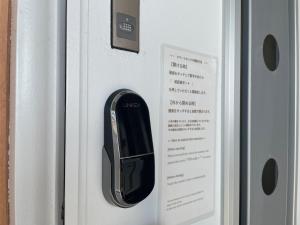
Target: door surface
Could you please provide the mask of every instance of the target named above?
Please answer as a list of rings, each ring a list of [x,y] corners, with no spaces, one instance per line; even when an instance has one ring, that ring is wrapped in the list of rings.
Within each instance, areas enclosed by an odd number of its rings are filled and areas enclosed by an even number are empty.
[[[161,159],[164,150],[161,146],[163,139],[160,124],[164,123],[163,114],[164,83],[165,53],[166,47],[212,59],[215,63],[215,80],[214,85],[215,94],[209,103],[215,104],[215,130],[212,141],[214,145],[214,160],[212,165],[212,197],[209,203],[213,210],[204,216],[179,224],[212,225],[222,225],[221,219],[222,197],[221,171],[222,165],[221,161],[222,153],[221,139],[222,133],[221,113],[222,107],[223,53],[223,1],[219,0],[202,1],[194,0],[189,1],[173,0],[165,0],[141,1],[140,8],[140,50],[138,54],[111,48],[111,0],[92,0],[86,1],[74,0],[68,2],[67,59],[67,79],[66,156],[65,219],[66,225],[118,225],[122,224],[139,225],[169,225],[161,223],[160,203],[161,197],[160,183],[164,178],[162,177],[163,169]],[[131,89],[141,95],[148,104],[151,120],[153,141],[156,160],[156,184],[154,190],[148,198],[136,206],[128,209],[123,209],[110,205],[105,199],[102,192],[102,150],[104,142],[104,105],[110,94],[121,88]]]

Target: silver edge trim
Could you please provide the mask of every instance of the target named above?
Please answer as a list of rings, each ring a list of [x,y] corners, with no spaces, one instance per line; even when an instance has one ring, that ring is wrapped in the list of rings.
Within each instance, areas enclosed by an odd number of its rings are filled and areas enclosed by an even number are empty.
[[[122,157],[119,159],[128,159],[140,157],[144,156],[153,155],[154,155],[153,151],[152,153],[148,153],[136,155],[127,157]]]

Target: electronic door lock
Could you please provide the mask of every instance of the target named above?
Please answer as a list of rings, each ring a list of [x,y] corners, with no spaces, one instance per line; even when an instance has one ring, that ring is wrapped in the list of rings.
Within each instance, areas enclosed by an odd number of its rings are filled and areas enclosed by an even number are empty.
[[[133,206],[144,200],[153,190],[155,182],[155,163],[149,112],[146,102],[137,94],[130,90],[122,89],[113,93],[108,99],[105,106],[104,119],[104,137],[103,160],[103,192],[105,197],[110,203],[123,208],[128,208]]]

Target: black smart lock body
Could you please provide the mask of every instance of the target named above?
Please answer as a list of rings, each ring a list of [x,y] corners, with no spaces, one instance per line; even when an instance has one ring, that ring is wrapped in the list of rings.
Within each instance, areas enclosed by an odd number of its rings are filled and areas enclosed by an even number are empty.
[[[102,183],[104,196],[109,202],[118,207],[127,208],[134,206],[145,199],[153,190],[155,183],[155,162],[149,111],[146,103],[139,95],[132,91],[127,89],[122,89],[113,93],[108,99],[105,106],[104,119],[105,122],[104,127],[103,170]]]

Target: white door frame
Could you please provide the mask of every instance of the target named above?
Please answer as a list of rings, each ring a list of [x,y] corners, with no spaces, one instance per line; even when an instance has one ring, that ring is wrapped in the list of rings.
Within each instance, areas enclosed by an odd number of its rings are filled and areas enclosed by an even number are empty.
[[[223,150],[224,158],[223,156],[224,180],[224,213],[224,225],[239,225],[239,221],[240,179],[240,113],[241,88],[240,86],[241,80],[241,68],[240,64],[241,58],[241,0],[224,0],[224,5],[223,26],[225,38],[224,39],[224,56],[225,58],[223,68],[225,72],[224,77],[225,86],[224,91],[225,98],[224,107],[224,114],[223,121],[224,125],[223,136]]]
[[[12,0],[12,38],[11,61],[10,134],[9,188],[10,220],[11,225],[58,225],[63,224],[61,217],[63,200],[64,180],[64,128],[65,118],[64,114],[65,108],[65,18],[66,0]]]

